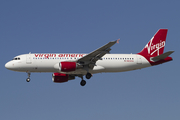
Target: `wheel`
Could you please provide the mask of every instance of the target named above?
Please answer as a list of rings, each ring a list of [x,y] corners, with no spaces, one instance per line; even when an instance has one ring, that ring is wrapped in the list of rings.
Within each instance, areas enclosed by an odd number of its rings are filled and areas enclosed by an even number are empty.
[[[30,78],[27,78],[26,81],[29,82],[30,82]]]
[[[82,80],[80,83],[81,86],[85,86],[86,82],[85,80]]]
[[[89,79],[93,76],[92,75],[91,73],[87,73],[86,76],[87,79]]]

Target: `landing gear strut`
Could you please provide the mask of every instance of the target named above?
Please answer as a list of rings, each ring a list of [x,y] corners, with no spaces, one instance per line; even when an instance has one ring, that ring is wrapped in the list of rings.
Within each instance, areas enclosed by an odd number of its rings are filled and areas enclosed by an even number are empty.
[[[30,82],[30,77],[31,73],[29,72],[27,72],[28,76],[29,77],[25,80],[28,82]]]
[[[80,83],[81,86],[85,86],[86,85],[86,81],[84,79],[83,81],[83,76],[80,78],[82,79]]]

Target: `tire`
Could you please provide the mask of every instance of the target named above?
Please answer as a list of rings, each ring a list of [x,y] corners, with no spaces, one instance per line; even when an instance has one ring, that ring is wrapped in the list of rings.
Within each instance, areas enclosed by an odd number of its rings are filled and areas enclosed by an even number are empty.
[[[86,85],[86,81],[84,80],[83,79],[80,83],[81,86],[85,86]]]
[[[91,73],[87,73],[86,76],[87,79],[89,79],[93,76],[92,75]]]
[[[30,82],[30,78],[27,78],[26,81],[29,82]]]

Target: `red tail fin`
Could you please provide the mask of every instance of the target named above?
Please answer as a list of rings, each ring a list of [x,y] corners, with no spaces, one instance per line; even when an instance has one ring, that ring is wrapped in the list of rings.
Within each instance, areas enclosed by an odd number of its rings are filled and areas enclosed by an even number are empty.
[[[159,29],[156,34],[155,34],[144,48],[140,53],[137,53],[147,58],[148,57],[153,57],[157,56],[161,54],[163,54],[164,49],[165,45],[166,37],[168,29]]]

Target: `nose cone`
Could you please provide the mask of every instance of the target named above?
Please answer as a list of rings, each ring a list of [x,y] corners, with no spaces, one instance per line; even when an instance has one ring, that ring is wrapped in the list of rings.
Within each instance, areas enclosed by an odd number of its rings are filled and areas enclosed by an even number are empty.
[[[5,68],[9,69],[10,67],[10,65],[8,61],[5,65]]]
[[[5,65],[5,66],[7,69],[12,70],[13,66],[10,62],[7,62]]]

